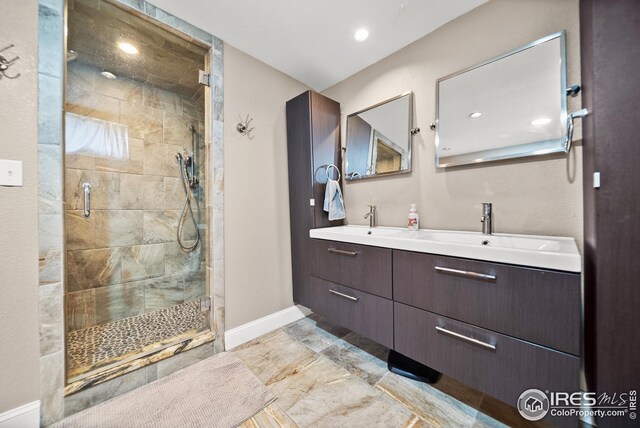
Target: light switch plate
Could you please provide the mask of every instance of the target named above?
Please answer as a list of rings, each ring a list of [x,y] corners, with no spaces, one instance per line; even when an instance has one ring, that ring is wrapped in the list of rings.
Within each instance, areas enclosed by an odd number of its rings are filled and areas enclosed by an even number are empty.
[[[22,177],[22,161],[6,160],[0,159],[0,186],[23,186]]]

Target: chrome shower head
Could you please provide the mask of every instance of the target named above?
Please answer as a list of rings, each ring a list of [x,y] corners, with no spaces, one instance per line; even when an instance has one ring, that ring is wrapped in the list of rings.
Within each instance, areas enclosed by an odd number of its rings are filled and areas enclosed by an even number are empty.
[[[175,155],[176,160],[180,163],[182,163],[183,159],[183,157],[181,153],[176,153],[176,157]]]

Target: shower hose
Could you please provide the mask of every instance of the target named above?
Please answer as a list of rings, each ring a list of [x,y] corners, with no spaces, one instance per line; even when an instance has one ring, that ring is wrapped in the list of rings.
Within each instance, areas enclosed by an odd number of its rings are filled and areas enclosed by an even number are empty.
[[[191,200],[193,197],[192,189],[189,183],[187,168],[186,164],[180,156],[180,166],[182,182],[185,195],[185,200],[182,211],[177,230],[177,241],[181,249],[186,252],[192,252],[197,246],[200,240],[200,234],[193,210],[191,204]],[[196,232],[195,242],[191,245],[186,245],[183,241],[183,231],[186,220],[189,216]]]

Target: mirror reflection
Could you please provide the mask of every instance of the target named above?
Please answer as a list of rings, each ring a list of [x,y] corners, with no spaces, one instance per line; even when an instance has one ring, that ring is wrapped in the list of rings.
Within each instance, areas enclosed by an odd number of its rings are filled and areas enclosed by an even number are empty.
[[[409,92],[347,116],[346,168],[346,180],[353,180],[367,178],[381,175],[407,172],[411,171],[411,145],[412,93]]]
[[[565,141],[567,130],[565,36],[563,31],[546,37],[486,62],[437,80],[437,110],[436,165],[440,167],[466,164],[565,151]]]

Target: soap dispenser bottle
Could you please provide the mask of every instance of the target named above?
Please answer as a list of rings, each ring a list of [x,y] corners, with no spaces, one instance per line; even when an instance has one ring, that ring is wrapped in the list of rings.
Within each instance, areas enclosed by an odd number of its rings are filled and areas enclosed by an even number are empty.
[[[418,231],[419,229],[419,216],[416,209],[416,204],[411,204],[410,207],[408,217],[408,229],[411,231]]]

